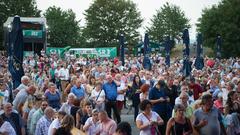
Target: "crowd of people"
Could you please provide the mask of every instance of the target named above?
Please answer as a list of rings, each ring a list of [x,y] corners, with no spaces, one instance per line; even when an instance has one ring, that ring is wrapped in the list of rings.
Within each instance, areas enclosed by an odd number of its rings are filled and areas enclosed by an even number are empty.
[[[0,133],[10,135],[78,135],[82,134],[93,135],[136,135],[131,130],[131,125],[127,122],[122,121],[121,117],[123,108],[133,109],[135,123],[141,135],[189,135],[193,134],[208,135],[240,135],[240,59],[236,58],[222,59],[221,60],[204,57],[205,67],[201,70],[197,70],[192,66],[191,76],[185,77],[182,69],[184,61],[179,58],[173,58],[170,67],[165,65],[165,58],[155,55],[150,55],[151,65],[151,70],[147,70],[143,68],[143,57],[126,57],[124,66],[118,58],[111,59],[105,58],[77,58],[69,54],[65,58],[60,58],[55,54],[47,55],[43,53],[42,56],[31,56],[25,57],[23,63],[24,75],[21,79],[21,83],[17,88],[13,88],[11,75],[8,71],[7,57],[2,54],[0,64],[0,97],[1,101],[0,120]],[[192,64],[196,58],[191,58]]]

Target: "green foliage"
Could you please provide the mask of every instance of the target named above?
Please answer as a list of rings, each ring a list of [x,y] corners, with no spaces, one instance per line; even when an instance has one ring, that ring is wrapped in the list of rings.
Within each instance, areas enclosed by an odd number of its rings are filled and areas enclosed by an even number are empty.
[[[218,34],[220,34],[222,38],[222,56],[225,57],[229,57],[234,56],[232,57],[240,56],[240,35],[239,37],[240,29],[240,1],[238,0],[224,0],[217,5],[215,5],[208,9],[204,9],[201,18],[199,18],[199,22],[197,25],[198,29],[203,35],[204,43],[203,41],[204,46],[207,46],[215,50],[216,50],[216,39]]]
[[[189,21],[185,16],[184,12],[178,6],[174,5],[169,5],[169,3],[167,3],[162,6],[153,17],[151,20],[151,26],[147,28],[147,32],[149,33],[151,39],[155,41],[156,42],[161,42],[164,38],[165,36],[169,36],[173,38],[174,39],[178,38],[181,36],[179,35],[183,30],[185,28],[190,28]]]
[[[63,47],[67,46],[76,47],[80,44],[79,43],[80,27],[78,26],[79,22],[80,21],[76,21],[76,17],[75,13],[71,10],[63,11],[61,8],[53,6],[54,7],[49,7],[44,14],[45,18],[46,16],[48,27],[49,25],[49,33],[48,33],[50,37],[48,40],[48,41],[52,47]]]
[[[19,15],[21,17],[39,17],[41,11],[37,9],[36,3],[35,0],[1,0],[0,3],[0,37],[0,45],[2,48],[3,40],[3,24],[7,19],[8,17],[12,17],[16,15]]]
[[[86,44],[90,47],[109,46],[119,46],[118,40],[121,33],[124,33],[125,37],[128,42],[128,45],[135,45],[139,39],[139,32],[137,31],[141,26],[143,20],[140,15],[140,12],[137,10],[136,5],[132,1],[128,0],[95,0],[93,4],[85,11],[86,25],[85,29],[83,31],[83,35],[88,39]]]

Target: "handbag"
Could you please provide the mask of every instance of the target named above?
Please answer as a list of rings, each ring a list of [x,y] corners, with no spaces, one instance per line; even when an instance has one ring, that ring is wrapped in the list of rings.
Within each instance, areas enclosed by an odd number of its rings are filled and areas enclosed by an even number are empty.
[[[101,90],[95,100],[96,101],[92,100],[92,107],[95,108],[96,104],[96,102],[100,96],[100,95],[102,91],[102,88]]]
[[[156,126],[152,125],[151,125],[150,129],[151,131],[151,135],[161,135],[161,134]],[[148,117],[143,113],[142,114],[149,120],[147,121],[151,122],[150,118]]]

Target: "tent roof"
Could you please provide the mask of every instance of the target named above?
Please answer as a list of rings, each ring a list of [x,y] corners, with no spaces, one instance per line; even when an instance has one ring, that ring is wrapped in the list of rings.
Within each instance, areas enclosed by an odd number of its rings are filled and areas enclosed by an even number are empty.
[[[20,17],[21,22],[27,22],[38,23],[46,25],[46,18],[40,17]],[[7,21],[3,24],[3,27],[7,27],[10,23],[12,23],[14,17],[8,17]]]

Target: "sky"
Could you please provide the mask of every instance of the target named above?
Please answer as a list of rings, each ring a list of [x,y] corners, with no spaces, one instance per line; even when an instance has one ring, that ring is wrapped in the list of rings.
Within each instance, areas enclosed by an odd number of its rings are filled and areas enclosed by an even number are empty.
[[[150,25],[150,20],[156,12],[156,10],[160,8],[164,3],[169,2],[170,4],[174,4],[180,7],[184,12],[186,16],[190,21],[191,28],[189,29],[190,35],[190,39],[195,39],[196,35],[196,27],[197,19],[201,17],[202,11],[205,8],[210,8],[213,4],[217,4],[222,0],[132,0],[133,2],[137,4],[137,9],[141,12],[141,16],[145,19],[143,23],[142,28],[139,29],[140,35],[144,35],[145,31],[144,27],[145,28]],[[44,12],[48,7],[53,6],[61,7],[64,10],[71,9],[75,12],[77,19],[77,20],[81,20],[80,22],[80,26],[84,26],[85,25],[85,21],[83,13],[92,4],[94,0],[36,0],[38,8]]]

